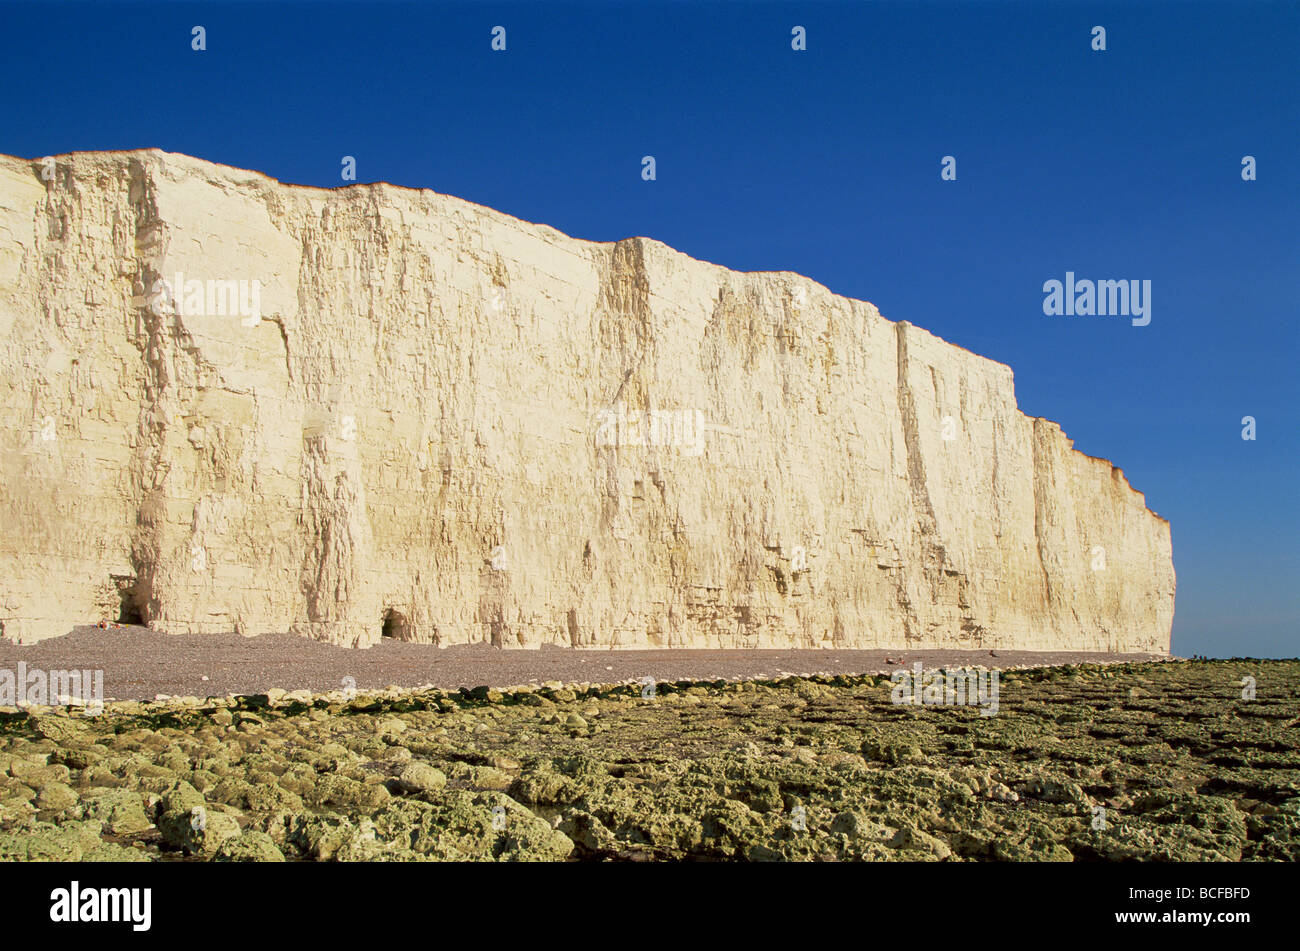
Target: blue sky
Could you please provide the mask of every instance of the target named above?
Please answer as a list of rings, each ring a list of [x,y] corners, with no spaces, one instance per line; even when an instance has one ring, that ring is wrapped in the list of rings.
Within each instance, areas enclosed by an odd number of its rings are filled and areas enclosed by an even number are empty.
[[[694,256],[741,270],[793,270],[1014,368],[1021,409],[1059,422],[1080,450],[1115,461],[1156,512],[1171,520],[1179,585],[1173,647],[1178,654],[1293,656],[1300,652],[1300,470],[1297,293],[1299,289],[1300,4],[852,3],[798,4],[607,3],[603,4],[0,4],[0,152],[33,157],[73,150],[160,147],[313,185],[339,185],[340,156],[355,155],[359,179],[436,189],[595,241],[647,234]],[[1044,316],[1042,283],[1070,270],[1082,277],[1152,281],[1152,323],[1139,328],[1120,318]],[[507,27],[507,52],[489,50],[492,26]],[[940,181],[941,156],[957,157],[957,181]],[[658,180],[642,182],[640,158],[655,155]],[[1258,181],[1241,180],[1242,156],[1256,156]],[[807,28],[807,51],[790,50],[792,26]],[[207,51],[190,50],[193,25],[207,28]],[[1092,26],[1107,28],[1107,51],[1090,49]],[[1244,415],[1257,418],[1258,439],[1240,438]]]

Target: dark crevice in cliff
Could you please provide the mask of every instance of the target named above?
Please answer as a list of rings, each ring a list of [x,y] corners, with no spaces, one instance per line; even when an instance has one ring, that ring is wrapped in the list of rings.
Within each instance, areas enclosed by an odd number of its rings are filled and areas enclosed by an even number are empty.
[[[1040,453],[1040,443],[1042,436],[1040,430],[1043,420],[1035,418],[1031,424],[1032,470],[1035,544],[1042,577],[1044,601],[1049,606],[1054,606],[1055,602],[1047,560],[1048,541],[1046,536],[1048,515],[1046,505],[1050,490],[1044,469],[1046,462],[1045,453]]]
[[[134,601],[137,614],[146,625],[162,612],[161,595],[155,588],[155,577],[160,568],[166,524],[166,478],[170,467],[164,460],[170,417],[164,404],[171,382],[169,329],[154,294],[163,276],[155,263],[161,259],[164,239],[151,177],[142,161],[132,160],[129,165],[129,201],[133,220],[138,289],[141,302],[137,309],[138,345],[141,350],[144,390],[138,421],[138,434],[132,464],[133,487],[138,506],[131,542],[131,566],[136,578]]]
[[[956,579],[959,588],[965,577],[948,568],[946,547],[939,540],[937,521],[929,491],[914,393],[908,380],[909,360],[907,337],[911,325],[903,320],[895,325],[897,373],[897,397],[904,440],[908,478],[922,561],[914,575],[924,579],[933,604],[941,603],[943,592]],[[909,606],[908,611],[917,619],[916,608]],[[899,585],[903,584],[904,573],[899,573]],[[931,381],[935,380],[932,368]]]
[[[907,379],[908,367],[908,356],[906,333],[910,325],[903,321],[895,325],[897,348],[897,393],[906,452],[908,479],[914,507],[924,535],[933,536],[936,528],[933,506],[928,493],[924,460],[920,444],[919,426],[913,393]]]
[[[649,282],[644,257],[644,244],[638,237],[616,242],[610,251],[608,262],[602,269],[597,305],[598,379],[600,385],[617,379],[618,384],[597,412],[613,415],[605,417],[604,442],[596,447],[598,460],[603,460],[606,465],[596,467],[604,482],[600,495],[602,509],[601,524],[606,533],[611,533],[620,508],[617,480],[617,448],[624,435],[617,427],[623,423],[619,408],[624,406],[628,415],[653,410],[650,381],[643,378],[642,371],[653,345],[649,298]],[[617,418],[619,423],[611,425],[612,418]]]

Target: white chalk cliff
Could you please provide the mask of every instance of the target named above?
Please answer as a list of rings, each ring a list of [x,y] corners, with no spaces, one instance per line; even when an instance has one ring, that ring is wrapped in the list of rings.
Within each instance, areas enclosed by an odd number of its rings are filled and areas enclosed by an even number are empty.
[[[3,636],[27,643],[122,613],[164,632],[294,632],[344,645],[371,646],[384,634],[420,642],[633,647],[933,647],[1169,651],[1175,589],[1170,530],[1110,462],[1080,454],[1056,424],[1018,411],[1011,370],[792,273],[740,273],[693,259],[649,238],[588,243],[449,196],[381,184],[315,189],[159,150],[76,153],[47,162],[0,157],[0,615]]]

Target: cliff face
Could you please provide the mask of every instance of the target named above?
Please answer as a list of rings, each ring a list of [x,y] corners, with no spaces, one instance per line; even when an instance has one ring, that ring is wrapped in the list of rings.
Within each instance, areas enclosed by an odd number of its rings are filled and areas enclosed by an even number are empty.
[[[0,158],[0,623],[5,637],[29,642],[124,612],[166,632],[292,631],[346,645],[372,645],[383,635],[443,644],[488,640],[508,646],[937,647],[1168,651],[1175,600],[1170,531],[1110,463],[1078,453],[1056,424],[1017,411],[1011,371],[792,273],[738,273],[692,259],[648,238],[592,244],[445,195],[381,185],[316,190],[158,150],[59,156],[47,182],[40,162]]]

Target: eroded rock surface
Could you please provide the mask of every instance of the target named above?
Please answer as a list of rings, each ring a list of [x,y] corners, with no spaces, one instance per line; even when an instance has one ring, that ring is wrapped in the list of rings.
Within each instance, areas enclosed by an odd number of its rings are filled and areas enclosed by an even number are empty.
[[[334,692],[290,700],[289,695],[112,703],[95,719],[74,710],[0,711],[0,859],[126,860],[642,860],[646,859],[1020,861],[1123,860],[1219,861],[1300,859],[1300,663],[1293,661],[1175,662],[1002,671],[996,715],[973,706],[899,704],[888,677],[846,676],[754,681],[602,685],[554,683],[497,690]]]
[[[327,189],[287,186],[260,174],[157,151],[67,154],[49,163],[0,156],[0,622],[5,637],[28,642],[119,615],[167,632],[296,632],[340,644],[368,646],[385,634],[420,642],[594,646],[997,647],[1168,652],[1175,592],[1169,527],[1109,462],[1079,454],[1057,424],[1018,411],[1010,370],[791,273],[739,273],[692,259],[648,238],[591,243],[447,196],[379,184]]]

